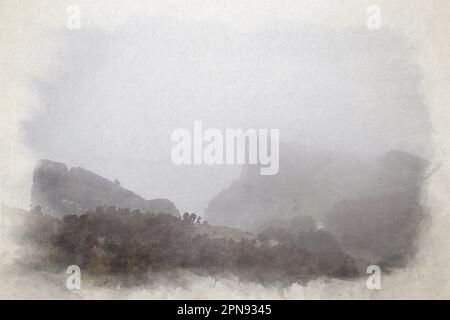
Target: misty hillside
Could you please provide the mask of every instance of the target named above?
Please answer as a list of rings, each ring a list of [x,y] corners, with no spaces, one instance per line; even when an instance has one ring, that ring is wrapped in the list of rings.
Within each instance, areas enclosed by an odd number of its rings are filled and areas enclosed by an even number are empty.
[[[421,186],[424,178],[424,171],[429,164],[424,160],[401,151],[390,151],[379,159],[375,174],[366,193],[358,197],[337,202],[328,212],[325,220],[327,228],[347,247],[361,249],[372,252],[380,257],[380,264],[387,267],[406,264],[407,258],[414,254],[416,249],[415,242],[421,225],[427,217],[425,209],[421,206],[420,197]]]
[[[280,145],[280,168],[278,174],[273,176],[261,176],[256,166],[247,165],[243,169],[240,178],[218,194],[210,201],[205,213],[209,221],[213,223],[227,225],[251,231],[259,230],[272,220],[291,218],[302,214],[312,216],[316,219],[322,220],[327,210],[337,201],[360,195],[363,191],[368,178],[371,174],[366,163],[347,157],[337,156],[329,152],[303,147],[294,148],[289,145]]]
[[[150,275],[184,269],[206,275],[219,275],[231,273],[244,280],[266,283],[290,284],[294,282],[305,283],[317,277],[350,278],[357,277],[360,273],[354,259],[344,252],[339,243],[330,233],[317,229],[313,220],[307,217],[297,220],[299,228],[286,228],[276,223],[269,225],[262,232],[254,234],[230,227],[210,224],[194,214],[186,213],[181,217],[173,212],[174,205],[161,208],[112,182],[85,169],[77,168],[68,169],[64,164],[42,159],[36,165],[33,178],[32,195],[33,206],[30,212],[2,206],[2,215],[15,231],[12,236],[21,244],[24,259],[19,263],[35,270],[56,272],[68,265],[75,264],[94,277],[114,277],[129,285],[135,285],[149,280]]]
[[[258,240],[250,236],[238,239],[227,238],[203,232],[210,226],[204,223],[194,214],[184,214],[182,218],[162,213],[158,214],[144,213],[138,210],[121,209],[114,207],[101,207],[81,215],[66,215],[60,218],[45,214],[35,208],[30,212],[11,208],[2,207],[2,215],[9,221],[15,221],[22,232],[15,232],[13,236],[21,246],[23,259],[19,263],[36,271],[59,272],[69,265],[76,264],[86,273],[98,279],[114,277],[115,281],[131,286],[143,284],[159,274],[185,269],[200,274],[220,277],[226,273],[232,273],[242,280],[270,284],[290,285],[294,282],[305,284],[310,280],[323,276],[342,279],[358,277],[359,273],[354,260],[342,251],[338,243],[328,232],[314,231],[295,233],[283,229],[270,230],[258,236]],[[217,227],[211,227],[210,231],[214,233]]]
[[[352,157],[305,149],[280,148],[280,170],[277,176],[261,177],[255,167],[246,165],[239,180],[235,181],[211,200],[206,211],[207,220],[212,223],[230,226],[258,233],[271,225],[298,229],[304,227],[304,222],[299,223],[298,217],[309,216],[316,226],[328,230],[350,251],[356,249],[365,251],[369,255],[374,257],[372,262],[388,260],[387,264],[399,265],[408,257],[413,255],[416,236],[421,223],[426,215],[420,203],[420,190],[428,164],[425,160],[399,150],[392,150],[372,162],[360,160]]]
[[[375,263],[387,268],[403,266],[415,252],[416,235],[426,215],[418,199],[427,161],[398,150],[390,151],[372,163],[320,151],[290,149],[282,155],[279,175],[261,177],[258,170],[250,166],[245,167],[239,180],[212,199],[207,210],[208,222],[193,213],[186,213],[181,217],[171,200],[147,200],[111,181],[82,168],[67,168],[66,164],[45,160],[38,161],[34,170],[32,192],[32,210],[28,211],[2,207],[2,216],[16,224],[14,236],[20,244],[27,260],[20,263],[36,270],[55,271],[75,263],[95,277],[111,276],[125,280],[125,284],[133,285],[149,280],[149,275],[181,269],[209,275],[232,273],[244,280],[269,283],[289,284],[293,282],[306,283],[316,277],[353,278],[365,273],[366,266]]]

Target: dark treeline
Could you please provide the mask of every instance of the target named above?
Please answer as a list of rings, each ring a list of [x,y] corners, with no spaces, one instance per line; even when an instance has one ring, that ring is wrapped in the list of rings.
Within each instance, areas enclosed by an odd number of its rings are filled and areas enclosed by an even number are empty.
[[[324,276],[340,278],[354,277],[359,275],[353,259],[343,253],[332,236],[324,231],[309,231],[293,233],[284,228],[271,228],[260,234],[257,239],[236,241],[225,238],[215,238],[194,232],[201,224],[197,216],[187,213],[181,218],[166,214],[154,214],[113,207],[101,207],[80,216],[70,215],[58,218],[44,214],[38,208],[31,211],[23,229],[22,240],[35,247],[28,261],[35,269],[59,271],[72,264],[76,264],[84,271],[94,276],[129,275],[140,281],[152,273],[164,272],[181,268],[209,275],[216,275],[226,272],[231,272],[243,280],[256,281],[262,283],[281,283],[288,284],[295,281],[304,283],[313,278]]]

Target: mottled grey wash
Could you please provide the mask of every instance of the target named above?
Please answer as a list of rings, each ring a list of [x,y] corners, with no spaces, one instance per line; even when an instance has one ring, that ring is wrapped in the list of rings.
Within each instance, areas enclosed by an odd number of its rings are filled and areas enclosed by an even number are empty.
[[[412,62],[415,52],[398,36],[385,29],[373,32],[365,28],[336,31],[306,27],[273,25],[257,31],[242,32],[220,24],[187,23],[168,19],[154,19],[146,22],[127,24],[110,33],[91,29],[60,33],[60,67],[54,77],[36,83],[46,110],[26,124],[27,142],[40,157],[64,162],[71,166],[81,166],[111,179],[118,178],[124,187],[133,190],[147,198],[167,198],[175,202],[180,211],[188,210],[202,214],[210,199],[239,175],[240,166],[175,166],[170,161],[170,133],[177,128],[192,128],[193,120],[202,120],[207,126],[221,129],[232,128],[279,128],[282,142],[373,158],[391,149],[401,149],[426,158],[430,154],[429,140],[430,125],[419,88],[421,78],[418,69]]]

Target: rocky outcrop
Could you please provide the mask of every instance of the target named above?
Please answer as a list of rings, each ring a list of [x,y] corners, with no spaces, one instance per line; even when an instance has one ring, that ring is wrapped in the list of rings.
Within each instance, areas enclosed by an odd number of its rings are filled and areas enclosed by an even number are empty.
[[[392,150],[378,160],[378,165],[372,185],[371,193],[361,197],[341,201],[335,204],[327,214],[326,226],[340,241],[346,247],[368,251],[381,257],[377,263],[387,267],[405,264],[409,258],[415,253],[415,241],[421,225],[427,216],[420,202],[420,190],[424,177],[424,172],[428,165],[427,161],[404,152],[397,150]]]
[[[92,172],[82,168],[68,168],[65,164],[48,160],[41,160],[37,162],[33,175],[33,183],[31,193],[31,202],[34,207],[40,206],[43,212],[57,216],[71,214],[75,214],[79,215],[100,206],[115,206],[123,208],[128,208],[132,210],[138,209],[144,212],[161,213],[166,213],[178,216],[179,212],[173,203],[166,199],[159,199],[147,200],[131,191],[121,187],[118,182],[113,182]]]
[[[312,153],[308,150],[289,150],[281,153],[279,174],[270,177],[262,176],[250,167],[245,167],[239,180],[235,181],[211,200],[207,209],[207,218],[210,223],[236,227],[247,231],[258,232],[267,227],[280,227],[294,232],[314,227],[314,220],[318,229],[324,229],[337,238],[345,250],[356,253],[363,261],[374,260],[379,264],[397,266],[405,262],[415,251],[415,241],[421,225],[427,216],[420,202],[420,194],[428,161],[400,150],[392,150],[377,159],[363,161],[347,156],[334,156],[319,152]]]
[[[257,166],[248,165],[244,167],[239,179],[233,182],[230,186],[219,193],[210,201],[206,210],[206,218],[212,224],[229,226],[252,232],[258,232],[263,230],[269,225],[273,225],[274,220],[286,220],[303,214],[313,216],[318,206],[327,206],[321,201],[315,201],[319,189],[314,185],[314,178],[319,172],[333,161],[332,156],[328,153],[320,151],[292,148],[283,144],[280,148],[280,168],[278,174],[271,176],[261,176]]]

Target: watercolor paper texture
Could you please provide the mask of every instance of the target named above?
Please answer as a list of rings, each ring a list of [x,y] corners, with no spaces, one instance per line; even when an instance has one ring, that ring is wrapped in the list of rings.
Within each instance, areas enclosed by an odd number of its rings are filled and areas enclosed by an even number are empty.
[[[439,299],[450,298],[449,126],[450,80],[450,2],[442,0],[312,1],[16,1],[0,0],[0,98],[1,146],[0,297],[8,299],[29,298],[94,299],[111,298],[336,299]]]

